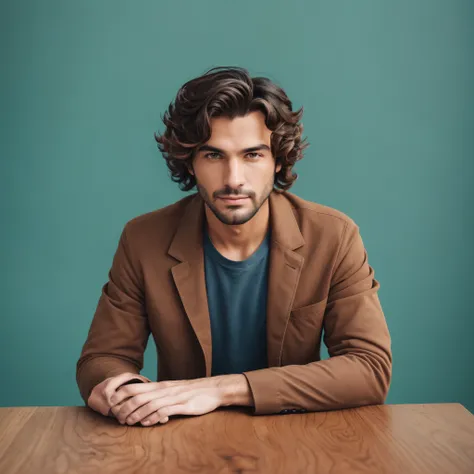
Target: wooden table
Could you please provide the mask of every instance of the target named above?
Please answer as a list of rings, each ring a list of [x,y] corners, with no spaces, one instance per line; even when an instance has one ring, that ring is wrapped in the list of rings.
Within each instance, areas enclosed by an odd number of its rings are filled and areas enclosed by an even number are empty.
[[[252,416],[248,408],[226,407],[205,415],[172,417],[167,424],[148,427],[120,425],[115,419],[102,416],[85,407],[22,407],[0,408],[0,474],[102,473],[269,473],[274,474],[341,473],[346,474],[369,473],[474,474],[474,416],[460,404],[421,404],[417,405],[381,405],[327,412],[264,416]]]

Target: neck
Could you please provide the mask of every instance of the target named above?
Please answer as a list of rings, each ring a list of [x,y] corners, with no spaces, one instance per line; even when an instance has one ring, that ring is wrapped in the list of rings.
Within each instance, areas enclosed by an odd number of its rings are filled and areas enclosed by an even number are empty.
[[[263,241],[269,228],[269,200],[267,199],[254,216],[246,223],[239,225],[229,225],[222,223],[205,204],[205,211],[209,235],[214,245],[218,251],[231,260],[243,260],[249,257],[260,245]]]

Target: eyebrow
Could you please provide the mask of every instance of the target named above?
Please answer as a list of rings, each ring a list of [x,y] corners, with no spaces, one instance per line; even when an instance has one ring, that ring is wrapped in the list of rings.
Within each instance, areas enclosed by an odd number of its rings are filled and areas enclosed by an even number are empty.
[[[261,150],[266,150],[271,151],[270,147],[269,147],[265,144],[259,144],[257,145],[252,147],[246,148],[241,150],[240,153],[247,153],[256,151]],[[219,148],[208,145],[204,145],[199,148],[198,152],[208,151],[213,152],[224,154],[225,154],[225,151],[220,149]]]

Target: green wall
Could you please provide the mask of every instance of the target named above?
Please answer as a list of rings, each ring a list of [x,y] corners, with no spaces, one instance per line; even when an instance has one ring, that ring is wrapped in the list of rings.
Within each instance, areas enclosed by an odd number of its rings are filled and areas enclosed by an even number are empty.
[[[75,366],[107,275],[122,227],[131,218],[172,203],[184,195],[170,179],[152,133],[163,128],[160,117],[182,83],[216,65],[236,65],[248,68],[252,75],[265,75],[277,81],[287,92],[296,108],[304,105],[305,134],[311,144],[297,168],[300,177],[292,190],[299,196],[343,210],[359,224],[371,263],[381,284],[380,296],[393,339],[394,367],[388,403],[460,402],[474,412],[473,341],[474,330],[472,276],[473,272],[474,90],[474,2],[468,1],[244,1],[29,1],[3,2],[0,16],[2,57],[1,92],[1,240],[0,405],[82,405],[75,379]],[[146,353],[144,375],[155,377],[154,343],[150,340]]]

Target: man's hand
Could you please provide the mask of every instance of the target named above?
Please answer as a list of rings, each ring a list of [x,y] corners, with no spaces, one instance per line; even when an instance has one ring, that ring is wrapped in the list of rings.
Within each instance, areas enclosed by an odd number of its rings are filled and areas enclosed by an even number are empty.
[[[92,391],[87,402],[89,407],[105,416],[112,416],[111,411],[112,406],[109,403],[110,398],[120,386],[135,379],[145,382],[150,381],[149,379],[141,375],[127,372],[114,377],[110,377],[95,386]]]
[[[166,423],[171,415],[200,415],[208,413],[221,406],[236,404],[251,406],[253,404],[250,389],[246,377],[242,374],[236,374],[188,380],[156,382],[128,385],[117,390],[111,397],[108,403],[112,408],[112,412],[121,424],[132,425],[139,422],[146,427],[158,423]]]

